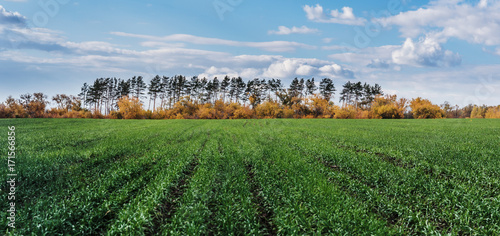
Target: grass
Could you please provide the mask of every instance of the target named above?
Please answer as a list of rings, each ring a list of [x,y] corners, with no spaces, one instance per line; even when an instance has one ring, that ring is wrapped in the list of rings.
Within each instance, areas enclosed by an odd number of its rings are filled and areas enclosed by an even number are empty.
[[[216,120],[122,120],[2,119],[0,123],[0,139],[6,144],[8,126],[16,126],[17,169],[19,174],[16,185],[16,230],[8,229],[7,212],[9,201],[0,201],[0,233],[14,235],[219,235],[297,235],[301,234],[368,235],[493,235],[500,231],[500,120]],[[0,151],[4,167],[0,167],[0,175],[7,179],[7,146],[2,144]],[[0,199],[7,199],[8,187],[5,180],[1,185]]]

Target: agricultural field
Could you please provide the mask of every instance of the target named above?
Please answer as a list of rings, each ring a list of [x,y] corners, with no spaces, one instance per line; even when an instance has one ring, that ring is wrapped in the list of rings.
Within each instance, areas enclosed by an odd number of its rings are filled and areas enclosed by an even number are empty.
[[[500,229],[500,121],[460,119],[436,120],[158,120],[4,119],[0,121],[1,156],[0,175],[8,180],[7,149],[8,126],[16,126],[16,168],[18,172],[15,194],[15,231],[8,227],[9,185],[5,180],[1,182],[0,234],[23,235],[305,235],[496,235]]]

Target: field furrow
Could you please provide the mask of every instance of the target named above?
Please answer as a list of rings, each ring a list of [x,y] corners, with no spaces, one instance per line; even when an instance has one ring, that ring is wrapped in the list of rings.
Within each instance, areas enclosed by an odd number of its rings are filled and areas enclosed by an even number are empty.
[[[0,234],[5,235],[497,235],[500,229],[500,122],[493,120],[406,120],[402,121],[386,120],[167,120],[17,120],[0,120],[0,133],[5,133],[8,125],[16,125],[16,159],[15,214],[16,230],[7,227],[11,201],[0,201]],[[0,184],[0,198],[5,199],[12,195],[10,184],[5,181]],[[7,147],[0,145],[1,159],[6,164]],[[9,169],[0,166],[0,175],[7,177]]]

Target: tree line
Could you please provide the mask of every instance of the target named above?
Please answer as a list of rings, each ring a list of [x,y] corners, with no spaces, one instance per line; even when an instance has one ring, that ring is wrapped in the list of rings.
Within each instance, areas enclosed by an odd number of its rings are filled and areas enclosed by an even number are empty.
[[[193,77],[189,79],[181,75],[170,77],[156,75],[148,84],[141,76],[135,76],[127,80],[112,78],[98,78],[91,84],[85,83],[82,87],[79,96],[86,108],[108,114],[116,108],[117,100],[125,96],[142,100],[147,99],[147,110],[156,111],[157,107],[169,109],[183,97],[187,96],[192,100],[200,104],[213,103],[218,100],[225,102],[232,102],[250,106],[254,108],[264,101],[278,101],[285,105],[290,105],[295,102],[300,102],[307,97],[318,93],[323,99],[330,101],[333,97],[336,90],[333,80],[326,78],[322,79],[317,86],[314,78],[305,80],[294,78],[287,89],[279,78],[267,80],[257,78],[246,82],[240,77],[231,78],[227,76],[220,80],[216,77],[212,79]],[[340,101],[345,105],[352,105],[356,107],[365,107],[371,103],[377,95],[384,95],[381,86],[377,84],[373,86],[362,82],[352,83],[350,81],[343,85],[343,89],[340,94]]]
[[[324,78],[316,83],[315,79],[294,78],[287,88],[279,79],[256,79],[245,81],[240,77],[228,77],[211,79],[194,77],[187,78],[181,74],[170,77],[157,75],[148,82],[141,76],[135,76],[129,79],[105,78],[97,78],[91,83],[84,83],[78,96],[59,94],[51,98],[56,107],[48,109],[49,100],[43,93],[23,94],[18,100],[10,97],[0,105],[0,117],[64,117],[107,118],[198,119],[255,118],[463,118],[467,117],[480,118],[500,118],[500,107],[491,107],[471,105],[461,108],[446,103],[440,106],[433,104],[427,99],[418,98],[410,100],[402,98],[398,99],[395,95],[385,95],[380,85],[372,85],[360,82],[346,82],[338,92],[338,106],[334,101],[337,90],[332,79]]]

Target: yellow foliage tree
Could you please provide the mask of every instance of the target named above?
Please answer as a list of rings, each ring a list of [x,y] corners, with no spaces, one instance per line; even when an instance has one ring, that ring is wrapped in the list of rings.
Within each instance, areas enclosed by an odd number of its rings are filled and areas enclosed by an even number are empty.
[[[330,102],[319,95],[314,93],[313,97],[307,99],[306,101],[309,107],[310,107],[310,111],[315,118],[333,118],[335,114],[335,110],[339,108],[335,106],[334,107],[333,102]]]
[[[496,119],[500,118],[500,106],[496,106],[498,107],[492,107],[488,108],[488,109],[485,115],[485,118],[490,119]]]
[[[415,99],[414,99],[410,102],[410,106],[412,110],[413,117],[417,119],[428,119],[443,118],[445,115],[444,111],[437,105],[431,103],[429,100],[419,97]]]
[[[142,107],[142,103],[136,98],[130,98],[126,96],[123,97],[118,100],[119,113],[123,119],[143,119],[144,117],[144,111]]]
[[[248,107],[246,106],[239,106],[234,112],[234,116],[231,118],[236,119],[250,119],[254,118],[254,111]]]
[[[258,105],[255,109],[255,114],[256,112],[257,117],[262,118],[268,119],[271,118],[283,118],[284,114],[283,109],[279,103],[272,101],[267,101],[263,103]]]
[[[350,105],[346,106],[345,106],[335,112],[335,114],[334,118],[339,119],[355,119],[357,114],[357,110],[354,106]]]
[[[10,96],[9,96],[6,101],[6,107],[5,109],[6,117],[11,118],[24,118],[28,117],[28,115],[23,106],[16,101],[15,99]]]
[[[404,118],[404,113],[407,107],[407,100],[403,98],[397,100],[397,95],[386,95],[385,97],[379,96],[376,97],[372,104],[371,117],[375,119],[400,119]]]
[[[482,107],[474,105],[473,109],[472,110],[470,119],[471,118],[485,118],[486,112],[486,108],[484,107]]]

